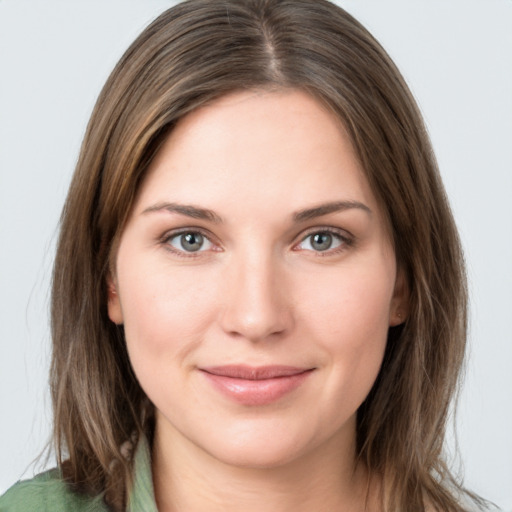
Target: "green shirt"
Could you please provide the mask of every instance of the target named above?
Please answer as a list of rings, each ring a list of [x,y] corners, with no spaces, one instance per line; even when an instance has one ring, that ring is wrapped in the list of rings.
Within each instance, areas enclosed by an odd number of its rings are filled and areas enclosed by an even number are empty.
[[[101,495],[93,498],[80,495],[72,491],[69,487],[60,477],[59,469],[53,469],[36,476],[32,479],[18,482],[0,497],[0,512],[109,512],[104,502]],[[134,485],[129,500],[128,512],[157,512],[153,488],[149,445],[144,438],[138,444],[135,456],[135,464]]]
[[[60,477],[59,469],[53,469],[37,476],[32,479],[18,482],[0,497],[0,512],[110,512],[103,500],[101,495],[93,498],[84,496],[74,493]],[[138,444],[135,456],[135,465],[134,484],[130,497],[127,512],[158,512],[155,501],[152,479],[150,449],[146,439],[142,439]],[[466,510],[477,510],[472,506],[468,506]]]

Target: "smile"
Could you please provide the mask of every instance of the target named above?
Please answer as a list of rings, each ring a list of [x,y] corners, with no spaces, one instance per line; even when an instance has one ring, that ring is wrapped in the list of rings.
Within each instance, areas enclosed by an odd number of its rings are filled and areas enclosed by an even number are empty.
[[[229,398],[243,405],[252,406],[266,405],[278,400],[299,387],[313,372],[314,368],[307,369],[288,366],[275,366],[253,367],[242,365],[228,365],[230,366],[211,367],[201,368],[200,370],[214,388]]]

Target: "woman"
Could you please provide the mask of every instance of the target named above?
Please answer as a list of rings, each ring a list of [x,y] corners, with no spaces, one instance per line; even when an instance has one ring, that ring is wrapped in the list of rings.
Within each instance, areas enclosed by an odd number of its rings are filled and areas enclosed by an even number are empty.
[[[445,423],[464,355],[466,320],[465,278],[459,241],[420,114],[402,78],[379,44],[350,15],[325,1],[191,1],[167,11],[144,31],[125,54],[104,87],[91,119],[64,211],[54,273],[52,308],[54,424],[59,469],[13,487],[0,502],[9,511],[46,503],[47,510],[275,510],[465,510],[466,493],[450,474],[442,456]]]

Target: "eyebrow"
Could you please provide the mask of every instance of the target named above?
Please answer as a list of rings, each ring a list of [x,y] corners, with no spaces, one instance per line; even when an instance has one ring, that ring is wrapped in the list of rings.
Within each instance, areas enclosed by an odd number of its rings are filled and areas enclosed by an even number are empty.
[[[167,211],[171,213],[176,213],[196,219],[205,220],[216,223],[221,223],[223,222],[221,217],[211,210],[195,206],[176,203],[162,202],[163,203],[158,203],[145,209],[142,214],[164,211]]]
[[[294,223],[300,223],[325,215],[345,211],[351,209],[359,209],[371,215],[372,211],[368,206],[358,201],[336,201],[322,204],[295,212],[292,216]],[[223,219],[217,214],[214,211],[196,206],[177,203],[161,202],[147,208],[143,210],[142,214],[165,211],[172,213],[176,213],[196,219],[204,220],[216,223],[222,223]]]
[[[371,209],[361,202],[348,200],[349,201],[338,201],[325,203],[314,207],[298,211],[293,214],[293,218],[294,222],[298,223],[313,219],[327,214],[340,212],[352,209],[359,209],[371,215],[372,213]]]

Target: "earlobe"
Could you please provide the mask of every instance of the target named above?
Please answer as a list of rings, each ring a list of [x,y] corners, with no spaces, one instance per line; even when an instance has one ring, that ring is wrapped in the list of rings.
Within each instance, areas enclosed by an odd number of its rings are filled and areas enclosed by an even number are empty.
[[[405,322],[406,318],[402,312],[400,311],[391,311],[390,316],[389,322],[389,326],[392,327],[397,326]]]
[[[399,270],[398,269],[393,296],[391,303],[389,322],[389,326],[396,326],[405,322],[408,316],[409,310],[409,289],[403,271]]]
[[[110,320],[117,325],[123,324],[123,316],[119,296],[117,290],[117,286],[113,277],[109,274],[106,280],[107,285],[108,313]]]

